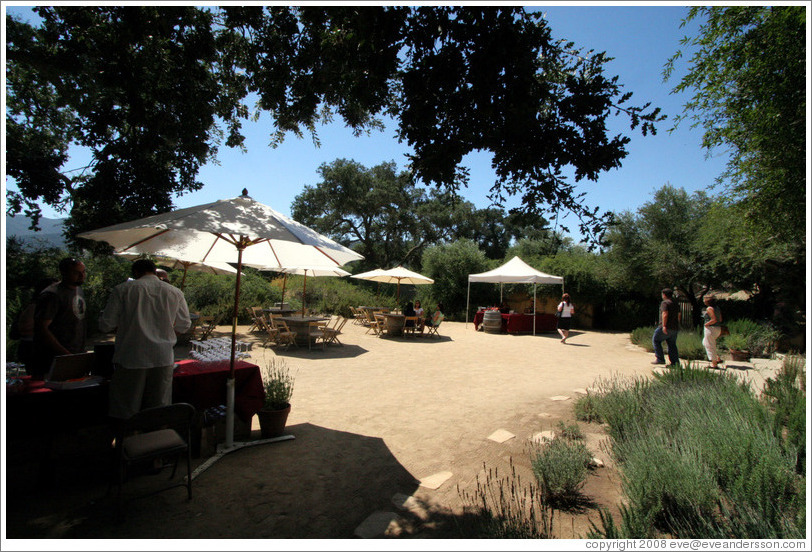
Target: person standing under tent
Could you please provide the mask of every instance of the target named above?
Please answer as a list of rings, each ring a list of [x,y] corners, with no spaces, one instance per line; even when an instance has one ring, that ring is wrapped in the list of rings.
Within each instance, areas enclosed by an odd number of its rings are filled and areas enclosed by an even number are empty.
[[[109,417],[121,420],[131,417],[142,409],[171,404],[174,360],[174,347],[178,335],[189,331],[191,323],[188,307],[182,291],[157,279],[155,263],[147,259],[139,259],[133,263],[132,270],[134,280],[121,283],[113,289],[106,306],[99,319],[99,328],[104,332],[116,331],[114,361],[115,368],[109,387]]]
[[[59,262],[60,281],[45,288],[37,297],[34,318],[34,366],[32,377],[41,380],[48,372],[55,356],[85,353],[86,325],[86,304],[82,287],[86,274],[85,264],[74,258],[65,258]]]

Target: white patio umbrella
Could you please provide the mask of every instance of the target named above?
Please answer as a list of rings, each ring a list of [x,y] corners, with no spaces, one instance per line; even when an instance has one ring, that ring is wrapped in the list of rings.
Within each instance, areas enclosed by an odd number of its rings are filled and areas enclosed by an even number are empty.
[[[434,280],[415,272],[408,270],[401,266],[386,270],[382,269],[377,269],[367,272],[357,274],[350,277],[372,281],[388,283],[397,283],[397,298],[399,301],[400,285],[402,283],[416,285],[434,284]]]
[[[326,276],[337,277],[349,276],[350,273],[340,268],[323,265],[301,265],[297,266],[273,267],[253,267],[262,270],[270,270],[280,272],[285,274],[285,282],[283,283],[282,302],[284,305],[284,297],[287,274],[304,275],[303,292],[303,301],[302,316],[304,316],[304,309],[306,305],[306,282],[308,276],[315,277],[322,277]]]
[[[235,288],[229,377],[227,385],[227,407],[225,448],[233,447],[234,411],[234,378],[236,330],[239,305],[240,279],[243,263],[247,263],[278,267],[302,264],[333,264],[339,266],[351,261],[363,259],[363,256],[252,199],[244,188],[242,196],[156,215],[79,234],[81,238],[107,242],[118,252],[146,253],[197,262],[234,262],[236,249],[237,276]]]

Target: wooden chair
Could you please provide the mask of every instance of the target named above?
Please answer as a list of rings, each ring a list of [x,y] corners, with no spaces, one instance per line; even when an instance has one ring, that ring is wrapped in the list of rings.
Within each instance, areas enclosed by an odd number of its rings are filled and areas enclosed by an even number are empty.
[[[255,331],[263,333],[267,333],[269,326],[264,313],[261,307],[247,307],[252,320],[252,324],[248,331],[250,332]]]
[[[343,317],[337,317],[335,323],[332,327],[328,326],[324,327],[325,341],[326,344],[334,343],[343,346],[338,337],[342,332],[341,331],[346,323],[347,323],[348,319]]]
[[[206,341],[218,324],[220,317],[212,316],[206,315],[208,316],[201,315],[198,320],[197,330],[199,331],[198,341]]]
[[[428,331],[427,335],[429,336],[433,335],[439,338],[438,329],[444,319],[444,314],[440,314],[436,323],[432,325],[425,324],[427,325],[425,327]]]
[[[377,329],[376,333],[378,337],[383,337],[385,333],[386,329],[386,319],[382,311],[377,311],[373,313],[373,317],[375,321],[375,325]]]
[[[161,462],[162,466],[158,470],[163,469],[163,459],[169,457],[173,458],[173,469],[169,479],[174,479],[180,458],[185,455],[187,472],[185,480],[159,489],[147,494],[149,495],[179,486],[186,486],[188,499],[192,499],[191,438],[191,430],[196,412],[193,405],[185,403],[177,403],[172,405],[150,408],[141,411],[121,423],[116,432],[116,457],[117,461],[116,478],[118,489],[117,501],[120,508],[123,485],[128,476],[128,470],[132,465],[152,463]]]
[[[413,337],[417,328],[418,320],[418,316],[406,316],[404,322],[404,328],[403,330],[404,336],[411,334]]]
[[[325,335],[326,322],[311,322],[308,327],[308,350],[312,349],[312,345],[315,340],[317,345],[320,339],[322,344],[322,349],[324,349],[326,343],[325,341],[326,333]]]
[[[353,322],[356,325],[361,325],[368,326],[368,321],[365,312],[361,309],[350,306],[350,309],[354,317]]]
[[[379,335],[382,328],[383,327],[379,327],[376,317],[374,312],[366,309],[364,311],[367,321],[367,333],[373,332],[375,335]]]
[[[291,345],[298,346],[295,339],[297,334],[289,329],[285,321],[278,319],[277,316],[272,314],[270,318],[268,319],[270,327],[269,332],[269,341],[273,341],[278,345],[285,345],[288,347]]]

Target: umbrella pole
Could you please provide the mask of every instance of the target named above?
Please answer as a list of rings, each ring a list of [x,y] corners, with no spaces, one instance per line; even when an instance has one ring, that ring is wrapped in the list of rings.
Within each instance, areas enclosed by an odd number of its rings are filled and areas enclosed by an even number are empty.
[[[180,290],[183,291],[185,284],[186,275],[187,275],[188,266],[184,264],[184,269],[181,283],[180,284]]]
[[[305,311],[306,305],[306,282],[307,274],[306,276],[306,271],[305,269],[304,280],[303,288],[302,305],[302,311],[301,315],[303,319]]]
[[[286,284],[287,277],[287,273],[284,273],[283,285],[281,302],[280,307],[280,308],[284,308],[284,300]]]
[[[226,431],[224,448],[229,449],[233,447],[234,431],[235,395],[235,366],[236,334],[238,314],[241,279],[242,263],[242,255],[244,246],[238,244],[238,271],[236,277],[235,293],[233,314],[230,359],[230,370],[229,377],[227,381],[227,392]]]

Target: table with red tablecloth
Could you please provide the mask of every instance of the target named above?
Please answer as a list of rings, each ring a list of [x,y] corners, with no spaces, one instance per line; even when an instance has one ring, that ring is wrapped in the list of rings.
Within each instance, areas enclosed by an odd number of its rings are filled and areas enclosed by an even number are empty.
[[[533,314],[523,314],[517,313],[509,314],[501,313],[502,323],[502,333],[533,333]],[[554,314],[538,313],[535,315],[536,333],[549,332],[556,331],[557,319]],[[485,311],[477,311],[474,316],[474,324],[475,330],[482,323]]]
[[[215,406],[226,404],[226,382],[229,376],[230,366],[229,361],[207,362],[192,360],[179,361],[173,377],[173,402],[186,402],[192,404],[199,411]],[[243,361],[236,361],[235,366],[235,412],[243,421],[248,422],[263,407],[264,391],[259,366]]]
[[[108,391],[109,383],[106,379],[98,385],[83,388],[59,390],[47,388],[43,381],[33,381],[28,377],[24,377],[22,386],[18,389],[8,385],[6,393],[7,435],[11,437],[23,437],[108,423]],[[200,412],[211,407],[226,404],[226,381],[229,375],[229,362],[203,362],[195,360],[179,361],[173,376],[173,402],[189,402]],[[235,413],[247,423],[262,406],[265,394],[258,365],[238,360],[235,366]]]

